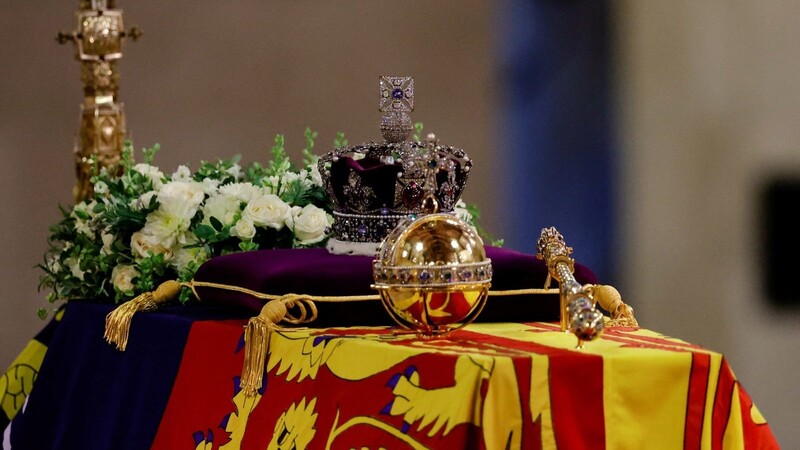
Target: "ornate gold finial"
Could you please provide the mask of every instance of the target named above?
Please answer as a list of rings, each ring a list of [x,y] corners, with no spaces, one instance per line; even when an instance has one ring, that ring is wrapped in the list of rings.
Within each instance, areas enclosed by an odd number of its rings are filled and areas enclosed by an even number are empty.
[[[76,59],[81,62],[81,79],[84,85],[84,100],[81,106],[80,133],[74,148],[77,180],[73,193],[76,203],[93,195],[90,179],[94,167],[109,167],[119,161],[126,136],[125,120],[123,106],[118,100],[119,76],[117,62],[122,56],[122,41],[126,38],[137,40],[143,32],[135,26],[126,32],[123,25],[122,10],[115,9],[114,0],[79,0],[79,9],[75,14],[75,29],[72,33],[59,32],[55,39],[62,44],[73,42]]]

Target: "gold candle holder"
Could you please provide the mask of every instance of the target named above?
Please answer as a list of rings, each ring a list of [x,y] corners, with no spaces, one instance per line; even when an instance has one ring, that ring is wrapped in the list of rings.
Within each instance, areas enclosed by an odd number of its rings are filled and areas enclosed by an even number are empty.
[[[119,162],[127,134],[123,104],[119,102],[119,73],[117,62],[122,56],[122,43],[127,37],[136,40],[143,34],[136,26],[126,32],[123,23],[123,11],[115,8],[114,0],[79,0],[79,10],[75,13],[75,29],[71,33],[59,32],[55,40],[62,44],[70,42],[74,44],[75,56],[81,64],[81,80],[84,86],[84,99],[81,105],[80,128],[74,150],[77,181],[72,193],[76,203],[93,195],[91,177],[94,171],[102,167],[109,167]]]

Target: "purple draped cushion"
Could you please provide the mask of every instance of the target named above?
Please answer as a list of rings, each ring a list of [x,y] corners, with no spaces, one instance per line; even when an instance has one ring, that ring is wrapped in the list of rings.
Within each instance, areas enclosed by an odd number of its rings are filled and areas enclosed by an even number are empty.
[[[281,295],[290,293],[317,296],[349,296],[378,294],[371,287],[373,257],[330,254],[325,248],[307,249],[275,249],[236,253],[213,258],[205,262],[195,274],[194,280],[236,286],[266,294]],[[543,288],[547,273],[546,265],[535,256],[503,248],[486,246],[486,255],[492,260],[493,274],[491,291]],[[558,294],[526,294],[509,296],[490,296],[477,322],[499,322],[558,321]],[[319,312],[318,319],[311,325],[318,326],[393,325],[392,320],[378,299],[342,303],[316,302]],[[196,287],[201,301],[252,311],[253,315],[257,315],[266,301],[244,293],[209,287]],[[576,262],[574,276],[581,284],[597,282],[596,275],[588,268]]]

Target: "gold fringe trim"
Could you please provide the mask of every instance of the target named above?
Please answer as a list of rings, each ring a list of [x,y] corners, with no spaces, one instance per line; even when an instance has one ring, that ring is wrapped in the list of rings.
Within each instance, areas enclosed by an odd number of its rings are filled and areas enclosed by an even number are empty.
[[[267,360],[271,333],[281,328],[277,325],[282,321],[297,324],[311,322],[317,318],[317,309],[311,298],[307,295],[287,294],[265,304],[258,316],[251,318],[245,328],[245,338],[244,363],[240,380],[240,386],[246,396],[253,397],[262,386],[264,372]],[[295,307],[298,311],[298,315],[293,315],[288,311]]]
[[[133,315],[137,312],[142,311],[148,311],[156,309],[158,305],[176,298],[180,290],[181,285],[178,281],[170,280],[159,285],[155,291],[144,293],[121,305],[109,313],[106,317],[104,337],[108,343],[115,344],[117,349],[121,351],[125,351],[128,342],[130,327]]]
[[[623,302],[622,298],[617,289],[610,285],[590,285],[585,288],[590,291],[593,298],[603,308],[609,312],[611,319],[606,326],[636,327],[640,326],[635,318],[633,308]]]

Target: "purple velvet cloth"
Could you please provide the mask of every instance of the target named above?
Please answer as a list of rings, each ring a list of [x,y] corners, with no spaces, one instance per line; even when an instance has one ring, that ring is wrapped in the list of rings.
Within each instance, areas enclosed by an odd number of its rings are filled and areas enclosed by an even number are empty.
[[[205,262],[196,273],[194,280],[238,286],[266,294],[281,295],[289,293],[328,296],[374,295],[372,269],[373,258],[368,256],[335,255],[322,248],[308,249],[275,249],[236,253],[213,258]],[[531,288],[542,288],[547,275],[546,265],[535,256],[503,248],[486,246],[486,254],[492,260],[493,274],[491,290],[495,291]],[[477,321],[485,322],[510,321],[558,321],[558,295],[540,295],[491,296]],[[391,325],[392,321],[379,300],[341,303],[316,302],[320,314],[314,326]],[[200,298],[204,302],[251,310],[256,315],[266,301],[239,292],[207,287],[196,287]],[[588,267],[575,263],[575,277],[580,284],[597,282],[595,275]]]

